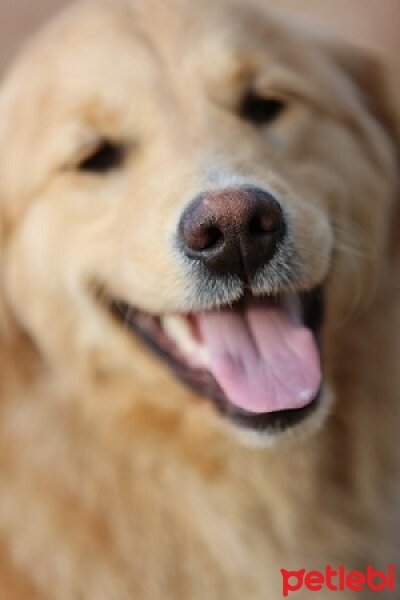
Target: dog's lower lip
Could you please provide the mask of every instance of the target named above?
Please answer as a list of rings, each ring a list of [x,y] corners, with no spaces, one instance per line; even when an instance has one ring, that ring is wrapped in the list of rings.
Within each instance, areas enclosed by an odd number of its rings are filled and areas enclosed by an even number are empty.
[[[175,375],[200,396],[211,399],[220,413],[238,426],[252,430],[272,432],[280,432],[293,426],[305,419],[318,406],[321,389],[304,407],[288,410],[278,410],[273,412],[261,413],[248,412],[237,407],[231,403],[209,370],[205,367],[190,364],[177,345],[166,333],[162,324],[162,318],[142,311],[123,301],[114,299],[110,303],[110,309],[115,318],[140,339],[160,358],[164,360]],[[299,295],[304,309],[304,321],[318,340],[323,320],[323,295],[321,286]],[[194,338],[201,343],[201,336],[193,313],[188,313],[184,318],[192,332]],[[269,303],[277,300],[269,298]],[[263,302],[258,297],[256,301]]]

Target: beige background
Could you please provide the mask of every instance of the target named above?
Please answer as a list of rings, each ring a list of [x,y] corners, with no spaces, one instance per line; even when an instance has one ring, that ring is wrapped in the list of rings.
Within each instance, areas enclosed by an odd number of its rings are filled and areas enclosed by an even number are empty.
[[[316,19],[328,21],[331,26],[336,28],[341,34],[355,42],[383,49],[387,53],[397,62],[400,71],[400,0],[260,0],[286,10],[288,9],[302,17],[307,16]],[[69,4],[72,0],[0,0],[0,72],[8,62],[28,33],[37,28],[46,17],[64,5]]]

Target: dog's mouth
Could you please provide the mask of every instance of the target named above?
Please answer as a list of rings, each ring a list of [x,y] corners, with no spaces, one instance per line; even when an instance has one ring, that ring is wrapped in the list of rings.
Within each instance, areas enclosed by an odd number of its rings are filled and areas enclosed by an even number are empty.
[[[203,312],[157,316],[144,312],[121,300],[112,300],[110,306],[112,313],[122,325],[144,341],[157,355],[163,359],[180,379],[201,396],[212,399],[220,412],[239,425],[256,430],[281,431],[300,422],[312,412],[318,404],[322,382],[320,352],[318,338],[323,319],[323,290],[319,287],[309,292],[289,295],[257,297],[248,294],[232,305],[217,308]]]

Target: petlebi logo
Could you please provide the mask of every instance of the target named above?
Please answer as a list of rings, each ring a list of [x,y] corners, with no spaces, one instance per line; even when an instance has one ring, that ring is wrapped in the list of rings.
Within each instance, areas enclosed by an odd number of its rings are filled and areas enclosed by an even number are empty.
[[[334,592],[371,590],[378,593],[384,591],[395,591],[396,587],[396,567],[390,564],[385,571],[378,570],[369,565],[365,571],[355,571],[348,570],[343,566],[334,569],[332,566],[327,566],[324,571],[306,571],[306,569],[301,569],[297,571],[292,571],[281,569],[282,581],[282,592],[283,598],[293,594],[293,600],[295,600],[296,592],[306,589],[311,592],[318,592],[324,590],[328,590]]]

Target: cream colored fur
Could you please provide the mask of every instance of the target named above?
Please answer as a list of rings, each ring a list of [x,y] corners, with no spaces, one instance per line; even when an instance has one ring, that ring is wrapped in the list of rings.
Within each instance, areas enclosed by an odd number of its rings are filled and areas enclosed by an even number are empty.
[[[374,66],[368,59],[308,34],[244,3],[179,0],[92,0],[71,8],[28,46],[4,81],[0,95],[1,340],[0,345],[0,592],[1,600],[278,600],[281,596],[280,569],[313,568],[342,564],[349,568],[382,567],[399,560],[400,445],[398,439],[400,403],[398,277],[395,247],[398,189],[394,124]],[[193,284],[169,244],[183,208],[202,189],[237,181],[254,182],[276,192],[290,215],[300,270],[298,289],[308,289],[326,279],[327,315],[322,336],[326,407],[331,397],[331,413],[319,419],[317,432],[310,422],[270,448],[253,448],[239,441],[231,425],[218,415],[211,402],[187,390],[163,365],[110,316],[97,287],[155,314],[200,309]],[[271,128],[260,131],[240,120],[234,110],[240,96],[253,80],[263,93],[283,95],[292,102],[288,113]],[[128,149],[123,168],[106,175],[82,174],[75,165],[102,136],[122,141]],[[308,600],[309,592],[303,591],[292,597]]]

